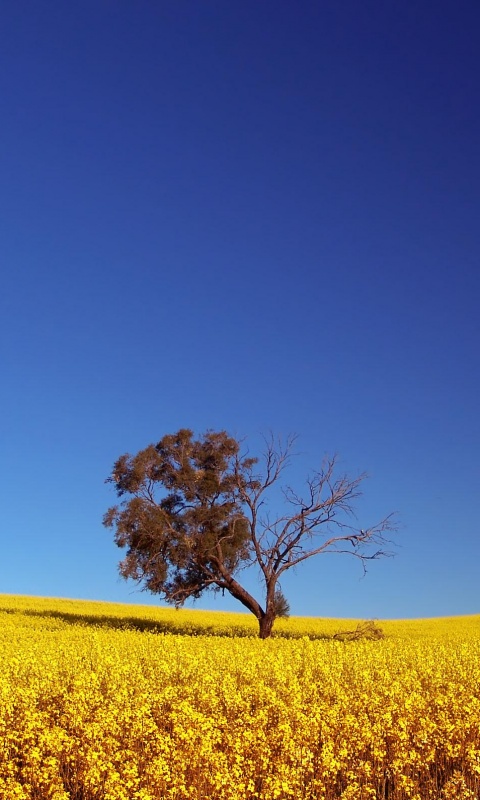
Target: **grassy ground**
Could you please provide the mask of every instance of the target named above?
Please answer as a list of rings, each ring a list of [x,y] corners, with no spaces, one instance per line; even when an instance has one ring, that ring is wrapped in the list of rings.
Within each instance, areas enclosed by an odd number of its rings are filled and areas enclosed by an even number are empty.
[[[0,619],[3,614],[15,614],[38,619],[38,626],[51,625],[59,628],[69,624],[99,626],[114,629],[127,629],[187,635],[212,635],[238,637],[256,636],[258,632],[258,623],[251,614],[190,609],[176,609],[169,607],[124,604],[68,599],[5,595],[0,594]],[[426,639],[475,638],[480,635],[480,615],[459,617],[441,617],[430,619],[392,620],[376,621],[388,638],[405,639]],[[358,619],[338,619],[307,617],[292,617],[275,621],[274,638],[297,638],[307,636],[313,639],[329,639],[337,633],[354,630],[359,623]]]
[[[446,619],[380,622],[387,636],[381,641],[339,641],[333,634],[355,628],[357,621],[296,618],[278,622],[277,637],[263,642],[256,637],[256,620],[245,615],[2,595],[0,603],[0,796],[6,800],[320,800],[476,800],[480,797],[480,616]]]

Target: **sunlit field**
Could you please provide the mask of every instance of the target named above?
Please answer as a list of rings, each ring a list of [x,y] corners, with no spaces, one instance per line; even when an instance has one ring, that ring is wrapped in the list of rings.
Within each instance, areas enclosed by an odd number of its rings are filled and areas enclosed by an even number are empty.
[[[357,621],[296,618],[277,622],[273,639],[262,641],[256,638],[257,624],[250,615],[181,610],[52,599],[0,596],[0,743],[0,798],[30,800],[174,800],[307,798],[355,800],[477,800],[480,796],[480,616],[448,619],[379,622],[387,638],[379,641],[341,641],[333,634],[354,629]]]

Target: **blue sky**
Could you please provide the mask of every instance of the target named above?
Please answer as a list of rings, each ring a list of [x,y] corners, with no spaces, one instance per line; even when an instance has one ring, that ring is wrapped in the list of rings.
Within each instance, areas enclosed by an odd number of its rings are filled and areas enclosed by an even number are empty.
[[[2,118],[0,161],[1,355],[0,479],[2,488],[0,592],[158,603],[117,577],[118,550],[100,520],[116,496],[104,481],[119,454],[136,451],[181,427],[225,429],[259,447],[261,431],[297,432],[299,451],[289,482],[298,484],[326,453],[338,452],[345,471],[370,473],[358,511],[362,528],[395,510],[400,523],[396,558],[373,563],[367,575],[345,558],[322,557],[306,564],[282,583],[294,614],[390,618],[479,613],[479,320],[480,54],[478,48],[480,8],[477,2],[249,2],[31,2],[3,4],[0,37],[0,95]],[[233,600],[206,598],[196,603],[200,608],[240,609]]]

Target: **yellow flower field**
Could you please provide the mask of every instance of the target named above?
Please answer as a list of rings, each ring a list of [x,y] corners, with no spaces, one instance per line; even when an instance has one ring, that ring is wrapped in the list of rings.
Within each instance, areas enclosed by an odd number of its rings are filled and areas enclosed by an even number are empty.
[[[276,624],[277,637],[263,641],[255,638],[256,622],[250,616],[73,601],[0,596],[0,798],[30,800],[208,800],[270,800],[291,798],[361,800],[478,800],[480,793],[480,617],[382,623],[385,640],[346,642],[331,639],[334,632],[355,627],[350,621],[291,619]]]

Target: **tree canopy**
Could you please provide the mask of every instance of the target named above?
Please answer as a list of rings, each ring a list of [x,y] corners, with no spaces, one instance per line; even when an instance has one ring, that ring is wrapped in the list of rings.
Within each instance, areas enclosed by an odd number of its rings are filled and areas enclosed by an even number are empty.
[[[365,473],[353,478],[337,473],[337,457],[325,458],[319,469],[306,479],[303,493],[299,493],[287,485],[282,485],[281,512],[272,518],[266,509],[266,501],[273,486],[279,482],[291,459],[295,437],[291,437],[283,444],[270,436],[260,459],[241,452],[242,442],[223,431],[209,431],[196,438],[190,429],[180,429],[177,433],[166,435],[155,445],[150,445],[135,455],[125,454],[118,458],[107,481],[113,483],[121,502],[108,510],[104,517],[104,525],[115,529],[115,542],[121,548],[126,548],[126,555],[119,567],[122,577],[135,579],[145,589],[159,595],[168,602],[180,607],[189,598],[198,598],[206,591],[227,591],[256,616],[261,638],[270,636],[276,617],[288,615],[289,605],[280,588],[280,578],[286,571],[319,554],[331,552],[347,554],[359,559],[364,569],[367,561],[392,554],[386,549],[388,533],[394,530],[392,514],[367,529],[355,526],[354,501],[360,496]],[[253,565],[259,569],[265,594],[260,602],[238,581],[239,571]]]

